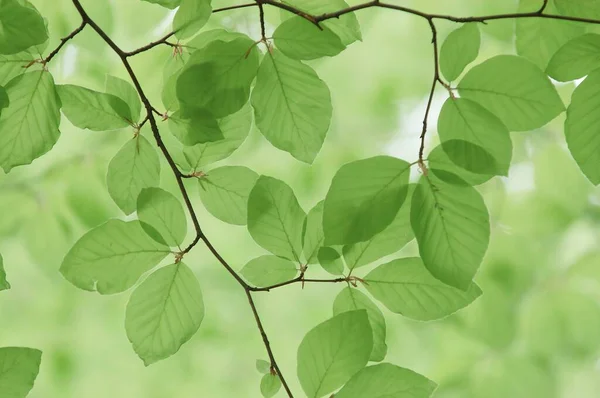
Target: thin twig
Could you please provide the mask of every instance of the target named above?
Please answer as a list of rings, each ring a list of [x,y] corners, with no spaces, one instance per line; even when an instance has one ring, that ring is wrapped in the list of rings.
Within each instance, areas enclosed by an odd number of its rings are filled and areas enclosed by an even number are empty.
[[[46,58],[41,61],[44,65],[51,61],[59,52],[62,48],[68,41],[72,39],[84,29],[87,24],[88,23],[84,20],[83,20],[79,27],[74,30],[68,35],[65,37],[61,39],[60,43]]]
[[[422,124],[422,131],[420,137],[420,143],[418,159],[419,165],[422,169],[425,167],[423,163],[423,158],[425,143],[425,139],[428,127],[428,119],[431,109],[437,83],[440,81],[439,68],[438,48],[437,39],[437,30],[435,24],[431,18],[428,21],[432,34],[432,41],[434,56],[434,75],[430,91]]]
[[[163,44],[167,45],[171,47],[175,47],[178,45],[166,41],[175,34],[175,32],[171,32],[159,39],[139,48],[125,53],[125,57],[131,57],[136,55],[147,51],[159,45]]]
[[[268,292],[273,289],[293,284],[298,283],[334,283],[345,282],[349,278],[324,279],[316,279],[304,278],[303,273],[301,275],[291,280],[284,282],[264,287],[250,287],[249,291],[260,292]]]

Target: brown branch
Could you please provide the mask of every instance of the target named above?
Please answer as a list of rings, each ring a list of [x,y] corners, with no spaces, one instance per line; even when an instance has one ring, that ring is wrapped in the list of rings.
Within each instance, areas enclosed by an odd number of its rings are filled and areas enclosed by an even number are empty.
[[[176,47],[177,45],[166,41],[175,34],[175,32],[171,32],[166,35],[160,39],[159,39],[139,48],[125,53],[125,57],[131,57],[136,55],[147,51],[159,45],[164,44],[172,47]]]
[[[423,125],[420,137],[420,145],[418,159],[419,165],[423,171],[425,171],[423,162],[423,158],[425,143],[425,139],[428,127],[428,120],[437,83],[441,81],[439,70],[438,42],[437,39],[437,29],[431,17],[428,21],[432,34],[432,41],[434,56],[434,74],[430,91],[422,124]]]
[[[84,29],[87,23],[84,19],[79,27],[74,30],[67,36],[62,38],[59,45],[45,58],[41,61],[44,65],[51,61],[59,52],[62,48],[68,41],[72,39]]]
[[[261,32],[261,39],[265,44],[267,40],[266,37],[265,17],[263,5],[261,1],[260,0],[256,0],[259,10],[259,17]]]
[[[348,281],[348,278],[324,279],[314,279],[304,278],[303,273],[301,275],[291,280],[276,284],[264,287],[250,287],[249,290],[256,292],[268,292],[273,289],[293,284],[298,283],[337,283],[344,282]]]

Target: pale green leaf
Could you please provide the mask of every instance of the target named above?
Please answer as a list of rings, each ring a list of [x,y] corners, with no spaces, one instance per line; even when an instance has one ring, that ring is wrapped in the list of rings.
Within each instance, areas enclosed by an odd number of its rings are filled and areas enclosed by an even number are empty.
[[[410,222],[411,197],[415,186],[409,186],[409,190],[406,197],[394,219],[390,225],[370,239],[366,241],[344,246],[342,250],[347,267],[351,270],[371,263],[387,255],[393,254],[401,249],[415,237]]]
[[[256,84],[252,94],[251,102],[254,110],[257,127],[270,143],[277,148],[288,152],[297,159],[307,163],[312,163],[322,147],[327,132],[329,128],[332,114],[332,107],[329,89],[312,68],[299,61],[287,57],[277,50],[272,50],[265,55],[260,65]]]
[[[113,158],[108,165],[107,182],[108,190],[110,195],[118,206],[122,209],[125,214],[130,214],[136,210],[138,196],[143,188],[159,185],[160,169],[160,164],[158,154],[151,144],[142,136],[138,136],[128,141]]]
[[[131,83],[122,79],[107,74],[106,83],[106,92],[115,96],[123,100],[129,107],[132,122],[135,123],[139,122],[142,105],[138,93]]]
[[[343,385],[357,372],[367,364],[373,346],[371,329],[366,309],[354,311],[343,312],[320,324],[307,333],[300,345],[298,350],[297,369],[298,376],[301,385],[308,398],[319,398],[332,392]]]
[[[271,366],[269,362],[264,360],[257,360],[256,363],[256,368],[259,373],[264,374],[270,373],[270,370]]]
[[[172,134],[183,144],[187,146],[192,146],[198,144],[223,140],[224,137],[217,120],[211,113],[202,109],[194,109],[188,108],[183,111],[178,111],[169,117],[169,128]]]
[[[197,332],[204,317],[204,305],[200,286],[192,270],[182,261],[159,269],[153,273],[136,288],[130,298],[126,308],[125,327],[128,338],[133,346],[134,350],[143,361],[146,366],[173,355]]]
[[[32,46],[44,43],[48,38],[48,32],[44,19],[34,7],[21,4],[18,0],[1,0],[0,5],[0,54],[14,54],[25,50]]]
[[[97,291],[101,294],[111,294],[123,292],[135,284],[142,274],[151,269],[171,252],[168,247],[153,240],[144,230],[139,221],[126,222],[118,220],[109,220],[108,222],[93,229],[80,238],[67,254],[60,268],[62,275],[71,283],[81,289],[91,291]]]
[[[280,389],[282,384],[280,379],[278,375],[273,375],[269,373],[264,375],[261,380],[260,389],[262,394],[264,398],[270,398],[276,395]]]
[[[26,72],[24,66],[28,65],[33,61],[35,57],[28,52],[22,52],[17,54],[9,55],[4,55],[0,54],[0,85],[6,85],[9,81],[18,76]]]
[[[7,174],[15,166],[29,164],[35,159],[48,152],[57,141],[60,134],[59,128],[60,120],[60,100],[57,94],[52,75],[45,71],[26,73],[12,79],[5,87],[9,99],[10,105],[2,111],[0,119],[0,164]]]
[[[443,149],[440,144],[431,151],[427,157],[429,170],[439,179],[450,184],[465,186],[470,186],[479,185],[489,180],[495,176],[491,174],[481,174],[468,171],[456,164],[451,160]],[[465,141],[454,143],[449,139],[445,144],[451,147],[468,147],[473,145]]]
[[[442,108],[438,120],[438,133],[444,150],[450,159],[459,166],[471,172],[479,174],[494,174],[507,176],[512,156],[512,144],[509,131],[499,119],[483,107],[471,100],[460,98],[448,98]]]
[[[306,265],[307,264],[313,264],[318,262],[317,256],[319,249],[323,246],[324,239],[322,223],[323,207],[323,200],[312,208],[307,215],[303,241],[303,252]]]
[[[458,186],[444,183],[431,175],[422,177],[412,197],[411,212],[411,222],[419,247],[419,252],[425,265],[434,277],[445,283],[463,290],[470,289],[471,281],[480,265],[488,246],[490,234],[490,227],[488,211],[480,194],[474,188]]]
[[[248,230],[255,241],[261,246],[275,255],[299,262],[302,250],[303,226],[306,216],[292,190],[285,182],[271,177],[261,176],[250,193],[248,201]]]
[[[5,290],[7,290],[11,288],[11,286],[7,279],[6,273],[4,269],[3,260],[2,256],[0,254],[0,291]]]
[[[185,214],[182,206],[179,200],[170,193],[159,188],[143,188],[137,199],[137,214],[143,228],[148,232],[149,228],[153,233],[158,231],[160,243],[165,243],[172,247],[177,247],[182,243],[185,238],[187,230],[187,223]]]
[[[383,360],[387,354],[386,333],[386,324],[384,316],[380,310],[366,295],[354,288],[347,287],[338,294],[333,304],[333,316],[337,315],[343,312],[359,310],[363,309],[366,310],[369,321],[373,334],[373,348],[369,360],[378,362]]]
[[[321,247],[318,252],[317,257],[318,260],[323,269],[324,269],[329,273],[333,275],[342,275],[344,270],[344,264],[341,255],[338,251],[333,248],[329,247]]]
[[[61,85],[56,87],[62,103],[62,111],[72,124],[83,129],[89,129],[95,131],[104,131],[117,129],[126,127],[132,124],[131,112],[128,105],[121,99],[114,95],[99,92],[82,87],[73,85]]]
[[[460,95],[480,104],[498,117],[510,131],[528,131],[544,126],[565,110],[564,105],[552,83],[539,68],[525,58],[509,55],[501,55],[489,59],[471,69],[464,77],[458,85]]]
[[[246,225],[247,221],[248,199],[250,193],[259,177],[259,175],[250,169],[242,166],[225,166],[211,170],[206,176],[199,179],[200,190],[199,191],[202,202],[208,211],[217,218],[228,223],[238,225]]]
[[[291,58],[301,60],[310,60],[320,58],[326,56],[335,56],[345,49],[345,46],[334,32],[326,26],[319,28],[315,24],[300,16],[296,16],[284,22],[277,28],[273,34],[273,38],[276,46],[282,53]]]
[[[346,164],[340,168],[334,177],[324,202],[323,225],[326,245],[351,244],[368,240],[391,224],[406,197],[410,165],[403,160],[387,156],[377,156],[370,158],[356,161]]]
[[[426,398],[431,397],[437,386],[436,383],[417,373],[411,370],[403,368],[387,363],[384,363],[364,368],[353,376],[350,380],[339,392],[335,394],[335,398]]]
[[[567,112],[567,117],[565,123],[565,135],[570,152],[582,171],[591,182],[596,185],[600,184],[600,114],[597,110],[600,105],[600,69],[597,69],[588,76],[574,91]]]
[[[561,14],[576,17],[594,19],[600,19],[600,3],[596,0],[554,0],[556,7]]]
[[[42,352],[36,349],[21,347],[2,347],[0,351],[0,389],[3,398],[25,398],[33,387],[38,374],[42,356]]]
[[[380,301],[391,311],[415,320],[426,321],[443,318],[463,308],[471,303],[483,293],[476,284],[472,283],[463,291],[443,283],[436,279],[428,272],[419,257],[398,259],[380,266],[375,269],[363,278],[366,282],[364,286],[376,299]]]
[[[179,6],[181,2],[181,0],[141,0],[153,4],[157,4],[169,9],[173,9]]]
[[[589,74],[594,70],[600,67],[600,34],[596,34],[590,33],[573,39],[562,46],[553,56],[550,61],[546,70],[549,76],[556,80],[563,82],[575,80],[583,77]]]
[[[208,21],[212,13],[211,0],[179,0],[180,5],[174,17],[173,24],[173,29],[175,32],[175,36],[180,40],[186,39],[192,36],[200,30]]]
[[[259,287],[266,287],[291,280],[297,275],[298,271],[297,266],[290,261],[273,255],[265,255],[251,260],[244,266],[240,272],[245,279],[252,284]]]
[[[478,57],[480,46],[480,32],[477,23],[468,23],[463,25],[459,28],[451,32],[441,46],[439,63],[441,71],[448,81],[455,81],[461,74],[467,65],[474,61]]]

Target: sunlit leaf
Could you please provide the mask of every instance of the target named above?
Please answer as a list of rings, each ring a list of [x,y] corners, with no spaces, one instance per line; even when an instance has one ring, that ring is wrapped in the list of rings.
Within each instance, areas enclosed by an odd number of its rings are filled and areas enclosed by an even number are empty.
[[[263,376],[261,380],[260,389],[262,394],[264,398],[270,398],[276,395],[279,390],[280,390],[281,386],[281,381],[278,375],[273,375],[269,373]]]
[[[25,50],[32,46],[44,43],[48,38],[48,33],[44,19],[34,7],[25,5],[17,0],[1,0],[0,5],[0,54],[14,54]]]
[[[270,373],[270,368],[271,366],[269,362],[264,360],[257,360],[256,363],[256,368],[259,373],[264,374]]]
[[[594,70],[600,67],[600,34],[589,33],[575,38],[565,44],[554,54],[549,63],[546,71],[553,79],[564,82],[579,79],[589,74]]]
[[[426,321],[438,319],[448,316],[471,303],[483,293],[476,284],[471,283],[466,292],[445,284],[436,279],[428,272],[420,258],[402,258],[382,265],[376,268],[364,277],[365,282],[364,286],[376,299],[380,301],[391,311],[415,320]]]
[[[595,19],[600,19],[600,4],[595,0],[554,0],[556,7],[561,14],[575,17]]]
[[[11,288],[11,286],[7,279],[6,273],[4,269],[3,259],[1,255],[0,256],[0,291],[5,290],[7,290]]]
[[[333,248],[329,247],[321,247],[318,252],[317,258],[321,266],[328,272],[333,275],[342,275],[344,270],[344,264],[341,255],[338,251]]]
[[[179,6],[181,2],[181,0],[141,0],[149,3],[158,4],[164,7],[171,9],[173,9]]]
[[[334,391],[345,383],[368,362],[373,346],[371,329],[366,310],[343,312],[320,324],[306,334],[298,349],[297,371],[301,386],[309,398],[319,398]]]
[[[322,223],[323,205],[323,201],[321,201],[310,210],[307,216],[303,240],[303,250],[305,262],[307,264],[312,264],[318,262],[317,256],[319,249],[323,246],[324,239]]]
[[[334,32],[324,25],[320,30],[315,24],[300,16],[296,16],[280,24],[273,34],[274,43],[280,51],[290,58],[301,60],[309,60],[327,56],[335,56],[345,49],[345,46]]]
[[[30,64],[34,60],[34,56],[28,52],[21,52],[16,54],[10,55],[4,55],[0,54],[0,85],[5,85],[12,79],[24,73],[25,73],[26,69],[22,67]]]
[[[288,281],[294,278],[298,272],[297,266],[290,261],[273,255],[265,255],[254,259],[249,262],[242,268],[241,273],[251,284],[260,287],[265,287]]]
[[[450,184],[462,186],[470,186],[479,185],[489,180],[495,176],[491,174],[482,174],[470,172],[456,164],[450,159],[440,144],[431,151],[427,157],[429,170],[439,179]],[[465,141],[454,143],[449,139],[445,144],[451,147],[469,147],[469,143]]]
[[[33,387],[38,374],[42,356],[42,352],[36,349],[21,347],[5,347],[0,349],[0,385],[0,390],[3,398],[25,398]]]
[[[480,46],[480,34],[479,29],[476,23],[467,23],[450,33],[441,46],[439,64],[443,75],[450,81],[456,80],[461,74],[467,65],[474,61],[478,57]]]
[[[179,0],[180,7],[174,17],[173,24],[173,29],[175,32],[175,36],[180,40],[186,39],[192,36],[207,23],[212,13],[211,0]]]
[[[142,105],[138,94],[132,84],[122,79],[107,74],[106,83],[106,92],[115,96],[123,100],[129,107],[132,122],[136,123],[139,121]]]
[[[169,117],[169,128],[173,135],[183,144],[187,146],[192,146],[198,144],[223,140],[224,137],[217,120],[211,113],[201,109],[188,109],[182,111],[178,111]]]
[[[165,243],[172,247],[176,247],[183,243],[187,230],[187,223],[185,214],[182,206],[179,200],[170,193],[159,188],[143,188],[137,199],[137,214],[143,228],[148,232],[148,228],[159,233],[160,238],[158,243]]]

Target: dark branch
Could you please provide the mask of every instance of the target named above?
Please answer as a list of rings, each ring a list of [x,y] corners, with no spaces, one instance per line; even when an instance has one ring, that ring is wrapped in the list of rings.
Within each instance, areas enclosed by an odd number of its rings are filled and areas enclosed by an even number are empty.
[[[312,279],[304,278],[303,273],[301,275],[291,280],[284,282],[264,287],[250,287],[249,290],[256,292],[268,292],[273,289],[293,284],[298,283],[337,283],[344,282],[348,281],[348,278],[342,278],[342,277],[334,279]]]
[[[167,40],[175,34],[175,32],[171,32],[166,35],[160,39],[150,43],[133,51],[127,52],[125,54],[126,57],[131,57],[136,55],[147,51],[159,45],[164,44],[172,47],[176,47],[176,44],[171,43],[167,41]]]
[[[42,62],[44,65],[51,61],[59,52],[66,43],[73,38],[83,30],[87,24],[87,23],[84,19],[78,28],[77,28],[73,31],[67,36],[61,39],[60,43]]]

